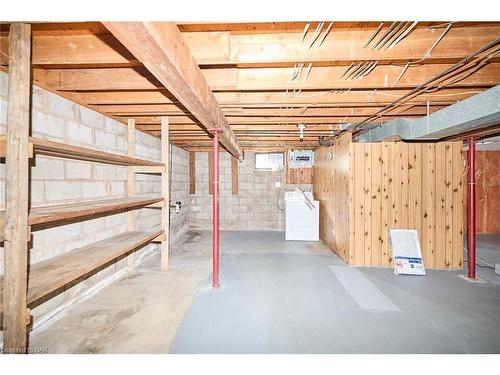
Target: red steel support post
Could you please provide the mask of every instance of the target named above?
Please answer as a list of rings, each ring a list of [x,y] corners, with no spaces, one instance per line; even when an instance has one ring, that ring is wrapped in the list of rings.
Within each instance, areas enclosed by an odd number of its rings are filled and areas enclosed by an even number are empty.
[[[476,205],[475,182],[475,141],[474,137],[469,137],[468,162],[469,166],[468,177],[468,231],[467,235],[468,239],[468,277],[473,279],[476,278]]]
[[[219,142],[218,133],[217,129],[213,131],[213,185],[213,233],[213,279],[212,288],[219,288],[219,197],[218,199],[219,191],[219,169],[218,165],[219,159]]]

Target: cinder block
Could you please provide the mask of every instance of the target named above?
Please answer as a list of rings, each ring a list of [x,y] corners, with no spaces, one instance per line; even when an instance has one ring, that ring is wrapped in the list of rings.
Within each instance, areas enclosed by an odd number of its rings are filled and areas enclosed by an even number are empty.
[[[7,123],[7,105],[8,103],[6,99],[0,98],[0,124],[4,125],[4,127]]]
[[[93,178],[96,180],[116,180],[117,178],[117,172],[118,168],[113,166],[101,165],[96,165],[98,164],[94,165],[93,166]],[[123,170],[125,169],[123,168],[119,168]]]
[[[77,199],[82,197],[82,187],[80,182],[56,181],[46,181],[45,186],[45,200],[50,201],[62,200],[71,199]]]
[[[38,181],[32,180],[31,183],[31,193],[30,200],[33,205],[36,205],[44,202],[45,194],[44,181]],[[4,186],[3,184],[0,185]],[[0,190],[2,189],[1,187]]]
[[[32,89],[32,106],[39,109],[43,111],[44,110],[46,109],[46,99],[47,93],[46,91],[35,86],[33,86]]]
[[[115,235],[112,229],[108,229],[106,230],[98,231],[95,235],[95,240],[96,242],[99,241],[109,238]]]
[[[82,190],[82,198],[86,198],[105,197],[107,195],[105,182],[83,182],[82,184],[81,182]]]
[[[79,120],[82,124],[89,126],[93,128],[97,128],[102,129],[104,126],[104,120],[105,116],[97,112],[81,106],[78,106]]]
[[[33,231],[31,234],[31,242],[32,248],[40,248],[44,246],[45,244],[45,231],[41,230],[37,230],[39,231]]]
[[[35,109],[32,109],[32,132],[35,137],[40,134],[63,140],[65,136],[65,131],[66,125],[64,120],[46,114]]]
[[[113,181],[111,182],[110,183],[111,191],[111,195],[115,196],[124,195],[125,193],[125,183],[122,181]]]
[[[72,121],[67,123],[67,132],[68,140],[75,143],[80,144],[84,144],[89,145],[93,144],[93,140],[92,129],[88,127]]]
[[[105,217],[105,224],[106,228],[111,228],[125,223],[126,219],[126,217],[124,213],[118,213],[120,214],[110,215]]]
[[[116,150],[117,145],[116,142],[116,136],[112,134],[104,132],[100,130],[96,129],[95,132],[95,145],[98,147],[103,149],[107,151],[112,151]]]
[[[48,246],[52,244],[57,244],[64,243],[72,239],[76,239],[80,238],[81,232],[81,222],[80,222],[44,229],[44,239],[45,237],[44,245]]]
[[[0,72],[0,96],[7,97],[8,97],[8,73],[1,71]]]
[[[75,111],[75,104],[71,101],[62,97],[47,91],[48,112],[53,115],[63,118],[67,120],[76,120]]]
[[[104,217],[100,217],[98,218],[86,220],[82,222],[83,228],[83,235],[86,236],[101,231],[105,228],[105,219]]]
[[[89,180],[91,177],[91,165],[88,163],[76,162],[70,161],[66,161],[66,179]]]
[[[127,153],[127,141],[125,137],[123,136],[117,136],[116,143],[117,152],[120,152]]]
[[[0,207],[5,207],[5,185],[3,181],[0,184]]]
[[[56,295],[52,298],[49,299],[45,302],[35,307],[31,310],[31,312],[35,320],[36,320],[52,311],[59,306],[64,303],[64,297],[65,299],[64,293],[59,293],[61,294]]]
[[[125,167],[117,166],[116,168],[115,166],[116,178],[118,180],[126,180],[127,178],[127,168]]]
[[[64,180],[64,161],[58,158],[44,157],[37,157],[35,160],[35,165],[31,169],[31,178],[34,180]]]
[[[124,124],[109,117],[105,117],[104,120],[104,129],[109,133],[119,135],[126,135],[127,133],[127,126]],[[137,135],[137,130],[136,133]]]

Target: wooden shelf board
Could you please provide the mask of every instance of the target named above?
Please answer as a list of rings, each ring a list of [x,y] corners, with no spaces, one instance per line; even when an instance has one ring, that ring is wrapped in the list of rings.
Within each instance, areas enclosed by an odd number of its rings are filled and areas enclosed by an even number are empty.
[[[153,161],[116,154],[84,147],[69,145],[64,143],[46,140],[34,137],[30,137],[29,141],[34,153],[42,155],[80,160],[94,162],[116,165],[131,166],[147,166],[161,167],[165,165],[160,162]],[[5,157],[5,137],[0,137],[0,158]]]
[[[51,206],[35,207],[30,210],[28,224],[31,225],[36,225],[71,220],[85,217],[128,209],[147,206],[158,202],[162,202],[165,198],[158,196],[127,196],[127,197],[108,199],[89,201]],[[0,210],[0,241],[4,238],[4,224],[5,210]]]
[[[73,250],[69,252],[32,265],[29,274],[27,298],[29,306],[38,301],[44,297],[77,280],[104,265],[146,244],[162,234],[164,230],[156,230],[154,231],[136,231],[126,232],[81,248]],[[3,278],[0,278],[0,295],[3,295]],[[3,306],[0,303],[0,312]]]

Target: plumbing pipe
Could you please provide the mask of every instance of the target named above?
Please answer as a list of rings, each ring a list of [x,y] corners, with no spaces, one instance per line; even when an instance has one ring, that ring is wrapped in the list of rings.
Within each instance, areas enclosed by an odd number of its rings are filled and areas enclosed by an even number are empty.
[[[212,197],[213,207],[213,279],[212,288],[219,288],[219,200],[218,196],[219,192],[219,169],[218,165],[219,157],[219,144],[218,129],[213,129],[213,193]]]
[[[476,279],[476,272],[475,268],[476,264],[476,205],[475,182],[475,137],[469,137],[468,160],[469,167],[468,174],[468,215],[467,219],[468,229],[468,277],[472,279]]]

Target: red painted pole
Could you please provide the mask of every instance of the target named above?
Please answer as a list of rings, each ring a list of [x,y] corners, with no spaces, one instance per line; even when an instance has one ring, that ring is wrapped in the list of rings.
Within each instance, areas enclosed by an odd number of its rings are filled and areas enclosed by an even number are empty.
[[[476,205],[475,182],[475,141],[474,137],[469,137],[468,161],[469,165],[468,178],[468,231],[467,235],[468,239],[468,277],[474,279],[476,278]]]
[[[214,137],[213,138],[213,281],[212,288],[219,288],[219,201],[218,197],[219,191],[219,169],[218,165],[219,157],[218,133],[216,129],[213,132]]]

